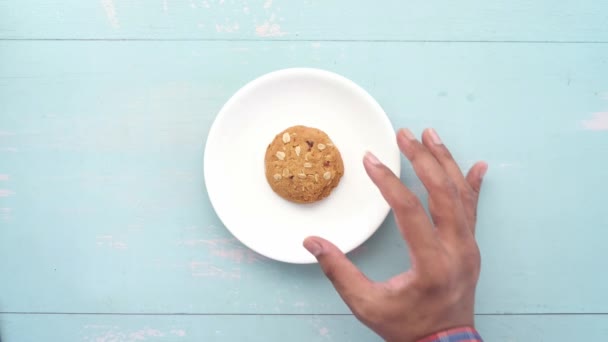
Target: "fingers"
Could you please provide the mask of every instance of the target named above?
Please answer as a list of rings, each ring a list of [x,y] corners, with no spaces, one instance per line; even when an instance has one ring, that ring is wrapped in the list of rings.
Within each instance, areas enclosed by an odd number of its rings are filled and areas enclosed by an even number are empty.
[[[444,169],[449,178],[450,178],[462,193],[470,189],[462,172],[449,151],[443,143],[434,129],[426,129],[422,135],[422,142],[429,150]]]
[[[312,254],[316,257],[323,271],[327,277],[332,283],[336,290],[348,306],[353,310],[364,301],[373,289],[371,281],[361,272],[357,268],[337,247],[330,242],[319,237],[309,237],[303,242],[304,247]]]
[[[481,164],[485,165],[485,170],[487,170],[487,164],[483,163],[475,165],[471,170],[473,173],[470,180],[465,178],[461,170],[448,149],[443,143],[437,133],[434,129],[426,129],[422,135],[422,142],[428,149],[443,168],[448,176],[456,186],[458,188],[466,218],[467,224],[470,230],[474,231],[476,220],[476,212],[479,189],[481,182],[481,178],[478,173],[482,170],[483,166]],[[474,184],[477,188],[472,188]]]
[[[435,249],[438,243],[435,235],[433,231],[433,225],[416,195],[409,190],[390,169],[383,164],[372,154],[368,152],[364,159],[364,166],[369,176],[393,210],[397,223],[402,235],[409,245],[411,254],[411,258],[414,263],[430,251]]]
[[[470,169],[466,177],[466,181],[474,192],[479,196],[483,179],[488,169],[487,163],[483,162],[478,162]]]
[[[484,162],[478,162],[470,169],[466,177],[466,181],[471,189],[470,196],[467,198],[463,199],[465,208],[466,209],[467,219],[470,222],[476,222],[477,216],[477,210],[478,200],[481,189],[482,182],[485,175],[488,169],[488,165]],[[474,223],[470,228],[474,235],[476,226]]]
[[[400,148],[404,154],[411,162],[415,172],[427,190],[429,195],[429,206],[434,223],[438,228],[450,233],[461,235],[469,232],[466,219],[461,201],[459,189],[443,167],[425,145],[416,140],[415,136],[407,129],[401,129],[397,135],[397,141]]]

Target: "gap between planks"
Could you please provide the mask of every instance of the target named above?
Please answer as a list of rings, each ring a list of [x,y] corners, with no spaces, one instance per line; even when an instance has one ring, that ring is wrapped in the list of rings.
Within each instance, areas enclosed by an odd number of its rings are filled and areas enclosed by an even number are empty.
[[[287,313],[283,314],[275,313],[181,313],[177,312],[173,313],[141,313],[119,312],[29,312],[7,311],[5,312],[0,312],[0,315],[65,315],[118,316],[328,316],[347,317],[355,315],[345,313],[321,313],[317,314],[313,313]],[[608,316],[608,312],[573,313],[561,312],[555,313],[480,313],[474,315],[476,316]]]
[[[464,43],[493,44],[608,44],[608,40],[606,41],[601,40],[597,41],[555,40],[412,40],[370,39],[366,40],[350,39],[242,39],[215,39],[205,38],[201,39],[189,38],[0,38],[0,42],[7,41],[38,41],[42,42],[49,41],[74,41],[72,42],[85,41],[116,42],[131,41],[154,42],[266,42],[314,42],[357,43],[443,43]]]

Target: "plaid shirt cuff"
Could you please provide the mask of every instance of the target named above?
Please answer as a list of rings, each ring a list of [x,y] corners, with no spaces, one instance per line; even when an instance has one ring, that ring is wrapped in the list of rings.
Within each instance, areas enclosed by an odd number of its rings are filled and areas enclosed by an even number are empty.
[[[427,337],[417,342],[484,342],[479,334],[474,328],[468,327],[461,327],[440,332]]]

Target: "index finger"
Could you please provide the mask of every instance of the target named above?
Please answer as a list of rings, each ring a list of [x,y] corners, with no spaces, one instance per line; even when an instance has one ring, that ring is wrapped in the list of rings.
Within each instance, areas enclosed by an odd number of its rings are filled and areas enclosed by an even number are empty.
[[[389,168],[382,163],[371,153],[367,153],[364,159],[364,166],[370,178],[378,188],[385,199],[393,210],[399,230],[408,244],[410,252],[410,258],[413,264],[422,257],[437,248],[438,244],[431,220],[427,215],[420,201],[415,194],[410,191]]]

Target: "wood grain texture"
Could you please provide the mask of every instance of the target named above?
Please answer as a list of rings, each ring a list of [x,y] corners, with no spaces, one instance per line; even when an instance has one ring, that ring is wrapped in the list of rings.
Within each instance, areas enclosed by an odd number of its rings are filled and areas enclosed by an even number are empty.
[[[93,342],[179,341],[246,341],[251,342],[282,341],[304,341],[311,342],[332,341],[367,342],[382,341],[377,336],[363,326],[352,316],[203,316],[139,316],[49,315],[0,315],[3,341],[37,342],[43,340]],[[608,315],[580,316],[560,315],[558,316],[481,316],[476,318],[476,325],[486,341],[509,342],[560,342],[581,341],[581,335],[585,336],[584,341],[604,341],[608,333]]]
[[[608,42],[608,2],[595,0],[570,1],[482,0],[464,0],[457,3],[447,0],[416,0],[360,1],[338,0],[327,1],[313,0],[182,0],[129,1],[111,0],[84,1],[79,0],[25,0],[21,1],[0,1],[0,38],[23,39],[216,39],[350,40],[521,41],[593,41]]]
[[[246,42],[0,42],[0,274],[8,275],[0,284],[1,311],[176,313],[345,313],[349,312],[316,267],[279,264],[263,258],[244,248],[226,232],[210,207],[202,177],[202,153],[207,132],[219,108],[240,86],[265,72],[285,67],[308,66],[330,69],[353,79],[378,99],[396,127],[408,126],[418,133],[428,125],[436,128],[464,168],[483,158],[491,164],[481,202],[478,235],[484,262],[477,300],[477,313],[567,313],[608,312],[608,300],[600,273],[606,263],[603,251],[607,223],[603,194],[608,192],[605,172],[608,137],[604,122],[608,108],[608,44],[559,45],[489,44]],[[384,279],[408,267],[407,254],[390,217],[378,233],[352,256],[355,262],[374,279]],[[404,160],[402,179],[423,198],[425,193]]]
[[[608,339],[608,302],[605,269],[606,212],[608,136],[608,1],[443,0],[331,1],[307,0],[22,0],[0,0],[0,275],[0,341],[58,341],[378,341],[377,337],[354,319],[316,266],[297,266],[275,263],[246,249],[228,233],[211,209],[202,178],[203,149],[210,124],[225,101],[243,84],[264,73],[287,67],[316,67],[338,72],[363,86],[381,103],[395,127],[409,127],[417,133],[429,125],[436,128],[463,168],[482,158],[490,163],[481,201],[478,236],[484,262],[477,297],[477,326],[486,341],[603,341]],[[384,279],[409,267],[406,250],[390,216],[377,233],[350,256],[372,279]],[[422,198],[426,195],[407,162],[402,162],[402,179]]]

